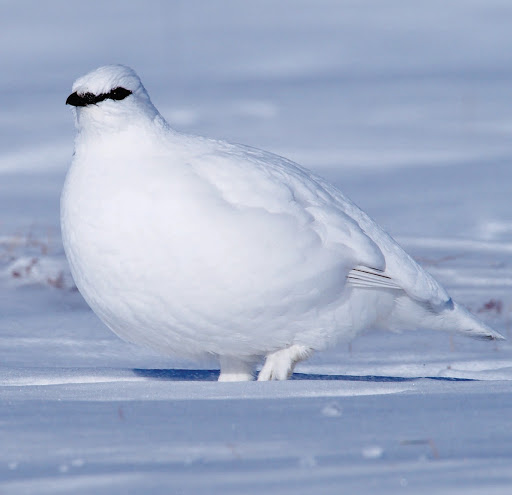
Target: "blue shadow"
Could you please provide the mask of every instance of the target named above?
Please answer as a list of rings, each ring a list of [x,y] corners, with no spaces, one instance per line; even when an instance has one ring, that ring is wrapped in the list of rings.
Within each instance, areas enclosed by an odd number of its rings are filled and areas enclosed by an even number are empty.
[[[294,373],[291,378],[291,380],[311,381],[316,380],[339,381],[384,382],[406,382],[427,379],[441,381],[450,381],[454,382],[465,381],[476,381],[472,379],[445,377],[401,377],[385,376],[365,375],[361,376],[355,375],[334,375],[316,374]],[[217,381],[219,374],[219,370],[200,370],[178,369],[133,369],[134,373],[139,376],[156,380],[179,381]]]

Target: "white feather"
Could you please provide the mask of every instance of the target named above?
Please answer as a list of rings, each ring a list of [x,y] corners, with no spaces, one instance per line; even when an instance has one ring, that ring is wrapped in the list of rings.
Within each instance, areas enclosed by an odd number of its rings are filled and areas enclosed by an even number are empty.
[[[171,129],[152,104],[138,76],[126,66],[106,66],[85,75],[72,88],[79,95],[101,95],[121,86],[132,93],[120,101],[109,99],[76,108],[77,133],[74,158],[62,193],[61,217],[64,246],[77,287],[98,316],[120,337],[164,352],[192,356],[214,354],[237,368],[232,376],[251,376],[243,364],[293,346],[301,352],[274,355],[309,355],[302,349],[318,350],[335,341],[350,338],[369,326],[391,327],[403,317],[413,327],[422,324],[423,311],[401,311],[400,294],[421,308],[428,306],[431,327],[436,328],[435,314],[442,314],[444,323],[456,312],[447,293],[389,235],[331,184],[284,158],[253,148],[179,133]],[[453,329],[475,334],[499,336],[472,317],[472,330],[460,327],[458,318],[452,318]]]

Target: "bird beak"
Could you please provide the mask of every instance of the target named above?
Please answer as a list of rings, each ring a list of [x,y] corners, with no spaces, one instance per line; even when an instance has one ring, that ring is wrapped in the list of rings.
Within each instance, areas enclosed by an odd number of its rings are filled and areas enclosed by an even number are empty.
[[[75,93],[70,94],[67,99],[66,102],[67,105],[71,105],[76,107],[80,107],[85,106],[88,104],[83,97],[78,95],[77,92],[73,92]]]

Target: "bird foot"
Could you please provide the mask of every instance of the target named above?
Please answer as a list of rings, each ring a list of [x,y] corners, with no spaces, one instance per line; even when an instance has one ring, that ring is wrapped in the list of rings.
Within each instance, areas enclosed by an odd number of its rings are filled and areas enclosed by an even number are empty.
[[[221,371],[218,380],[220,382],[231,382],[250,381],[254,380],[252,362],[245,361],[232,356],[219,356],[220,365]]]
[[[258,381],[281,380],[286,380],[291,377],[295,366],[297,363],[309,357],[313,349],[300,345],[295,344],[287,348],[276,351],[267,355],[266,360],[258,376]]]

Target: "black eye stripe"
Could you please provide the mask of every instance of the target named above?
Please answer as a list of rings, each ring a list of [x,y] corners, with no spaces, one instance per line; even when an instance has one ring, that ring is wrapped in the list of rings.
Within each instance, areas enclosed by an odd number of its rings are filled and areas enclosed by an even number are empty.
[[[132,92],[122,87],[118,87],[112,90],[111,90],[107,97],[108,98],[115,100],[121,100],[132,94]]]
[[[75,106],[86,106],[92,104],[96,104],[107,99],[118,100],[123,100],[133,92],[125,88],[121,87],[113,88],[109,93],[103,93],[99,95],[95,95],[88,92],[83,94],[73,93],[70,95],[66,101],[66,103]]]

